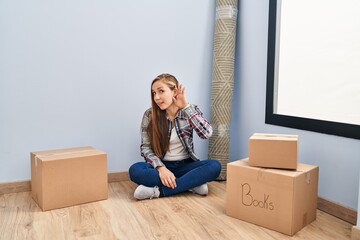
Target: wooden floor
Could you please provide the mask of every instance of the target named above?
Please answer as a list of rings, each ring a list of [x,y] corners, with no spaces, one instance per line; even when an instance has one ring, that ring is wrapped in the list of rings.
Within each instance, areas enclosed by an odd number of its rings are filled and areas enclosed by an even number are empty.
[[[292,237],[239,220],[229,217],[225,213],[225,182],[213,182],[209,184],[209,195],[204,197],[190,193],[186,193],[171,197],[140,201],[135,200],[132,195],[136,185],[128,181],[109,183],[109,200],[97,202],[61,209],[43,212],[39,208],[31,198],[29,192],[0,195],[0,240],[52,239],[103,239],[107,240],[116,239],[206,239],[214,239],[218,240],[225,239],[259,239],[263,240],[272,239],[309,239],[313,240],[320,239],[350,239],[352,225],[318,210],[317,220],[304,228]]]

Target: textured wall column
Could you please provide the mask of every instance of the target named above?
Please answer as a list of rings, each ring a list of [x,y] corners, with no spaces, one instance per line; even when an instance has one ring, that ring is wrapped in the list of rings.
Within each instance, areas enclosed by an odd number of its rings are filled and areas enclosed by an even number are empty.
[[[226,168],[229,161],[230,129],[233,90],[234,82],[234,72],[235,50],[236,35],[237,9],[238,0],[216,0],[216,20],[214,38],[213,61],[212,86],[211,97],[211,123],[214,129],[213,135],[209,140],[209,159],[216,159],[220,161],[222,166],[222,170],[218,179],[219,180],[226,180]]]

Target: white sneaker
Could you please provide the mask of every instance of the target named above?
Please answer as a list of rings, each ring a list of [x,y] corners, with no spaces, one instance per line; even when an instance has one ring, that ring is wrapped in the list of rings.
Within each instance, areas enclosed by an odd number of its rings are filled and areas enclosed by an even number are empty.
[[[189,191],[190,191],[197,194],[202,195],[204,196],[208,194],[208,186],[206,182],[205,184],[203,184],[194,188],[190,189]]]
[[[134,197],[139,200],[147,199],[151,199],[155,197],[157,198],[160,196],[160,192],[158,186],[152,187],[147,187],[143,185],[139,185],[136,189],[134,193]]]

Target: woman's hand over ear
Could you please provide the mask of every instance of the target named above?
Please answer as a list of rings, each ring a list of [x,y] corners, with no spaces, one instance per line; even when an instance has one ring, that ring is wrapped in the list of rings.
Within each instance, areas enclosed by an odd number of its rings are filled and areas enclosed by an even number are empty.
[[[188,102],[186,98],[185,91],[185,87],[181,84],[180,83],[178,87],[175,91],[175,93],[173,97],[173,101],[176,106],[180,109],[182,109],[188,105]]]

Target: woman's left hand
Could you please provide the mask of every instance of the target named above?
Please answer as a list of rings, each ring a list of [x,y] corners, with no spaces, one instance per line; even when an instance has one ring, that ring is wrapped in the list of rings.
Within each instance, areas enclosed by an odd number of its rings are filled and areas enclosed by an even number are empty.
[[[173,102],[180,110],[188,105],[188,102],[186,98],[185,91],[185,87],[181,84],[180,83],[178,87],[175,91],[175,93],[173,97]]]
[[[165,186],[173,189],[177,187],[175,179],[177,179],[176,178],[174,174],[164,166],[162,166],[155,168],[158,170],[160,179],[163,185]]]

